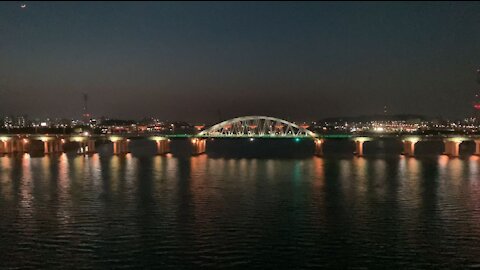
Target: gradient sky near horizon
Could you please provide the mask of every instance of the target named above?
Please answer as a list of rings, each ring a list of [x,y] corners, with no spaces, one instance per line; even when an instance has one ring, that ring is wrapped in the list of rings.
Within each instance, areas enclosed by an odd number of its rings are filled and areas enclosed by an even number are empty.
[[[215,122],[219,117],[226,118],[244,115],[268,115],[293,120],[313,120],[327,117],[363,115],[382,113],[386,104],[391,114],[409,113],[458,118],[472,115],[473,96],[480,90],[476,72],[480,65],[480,3],[455,2],[445,3],[325,3],[295,2],[265,3],[127,2],[70,3],[66,2],[0,2],[0,115],[15,115],[26,114],[30,117],[79,117],[82,112],[82,93],[89,93],[89,110],[95,115],[133,119],[154,116],[164,119],[203,122]],[[28,6],[24,10],[20,6],[24,3]]]

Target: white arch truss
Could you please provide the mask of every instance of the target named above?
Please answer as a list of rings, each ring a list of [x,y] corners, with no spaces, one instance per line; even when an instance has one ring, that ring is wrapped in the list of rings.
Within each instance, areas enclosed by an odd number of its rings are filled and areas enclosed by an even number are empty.
[[[274,138],[289,137],[317,137],[317,135],[313,132],[288,121],[278,118],[263,116],[245,116],[224,121],[213,126],[199,133],[198,136],[207,137],[270,137]]]

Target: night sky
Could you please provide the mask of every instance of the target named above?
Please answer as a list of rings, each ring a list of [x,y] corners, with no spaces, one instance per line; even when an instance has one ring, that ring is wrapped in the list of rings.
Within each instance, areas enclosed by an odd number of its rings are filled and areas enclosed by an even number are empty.
[[[96,116],[137,119],[147,116],[155,116],[165,120],[180,120],[206,122],[219,120],[219,111],[222,118],[246,115],[268,115],[293,120],[313,120],[327,117],[381,114],[385,104],[391,114],[411,113],[458,118],[472,115],[473,96],[480,88],[476,81],[476,71],[480,65],[480,3],[474,3],[228,3],[71,3],[1,2],[0,7],[0,115],[10,114],[15,115],[26,114],[30,117],[80,117],[82,110],[82,93],[88,93],[90,111]],[[22,3],[28,4],[24,10],[20,7]]]

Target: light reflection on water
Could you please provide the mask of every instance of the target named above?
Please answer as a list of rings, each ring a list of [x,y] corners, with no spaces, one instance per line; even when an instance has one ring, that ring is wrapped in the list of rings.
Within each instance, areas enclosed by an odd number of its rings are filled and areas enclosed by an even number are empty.
[[[480,158],[450,159],[444,156],[432,158],[349,158],[273,159],[212,159],[205,155],[190,158],[115,156],[63,156],[21,157],[0,157],[0,267],[146,267],[224,267],[257,265],[261,268],[282,267],[403,267],[410,268],[440,267],[459,268],[478,265],[480,261]]]

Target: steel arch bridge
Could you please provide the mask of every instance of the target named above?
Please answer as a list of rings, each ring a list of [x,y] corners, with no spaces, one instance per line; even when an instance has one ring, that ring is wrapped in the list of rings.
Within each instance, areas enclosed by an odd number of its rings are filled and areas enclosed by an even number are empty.
[[[277,118],[264,116],[246,116],[242,117],[239,117],[224,121],[213,126],[201,132],[197,135],[198,137],[223,138],[250,138],[254,137],[259,138],[296,138],[300,137],[313,138],[317,138],[317,134],[295,124],[285,120]]]

